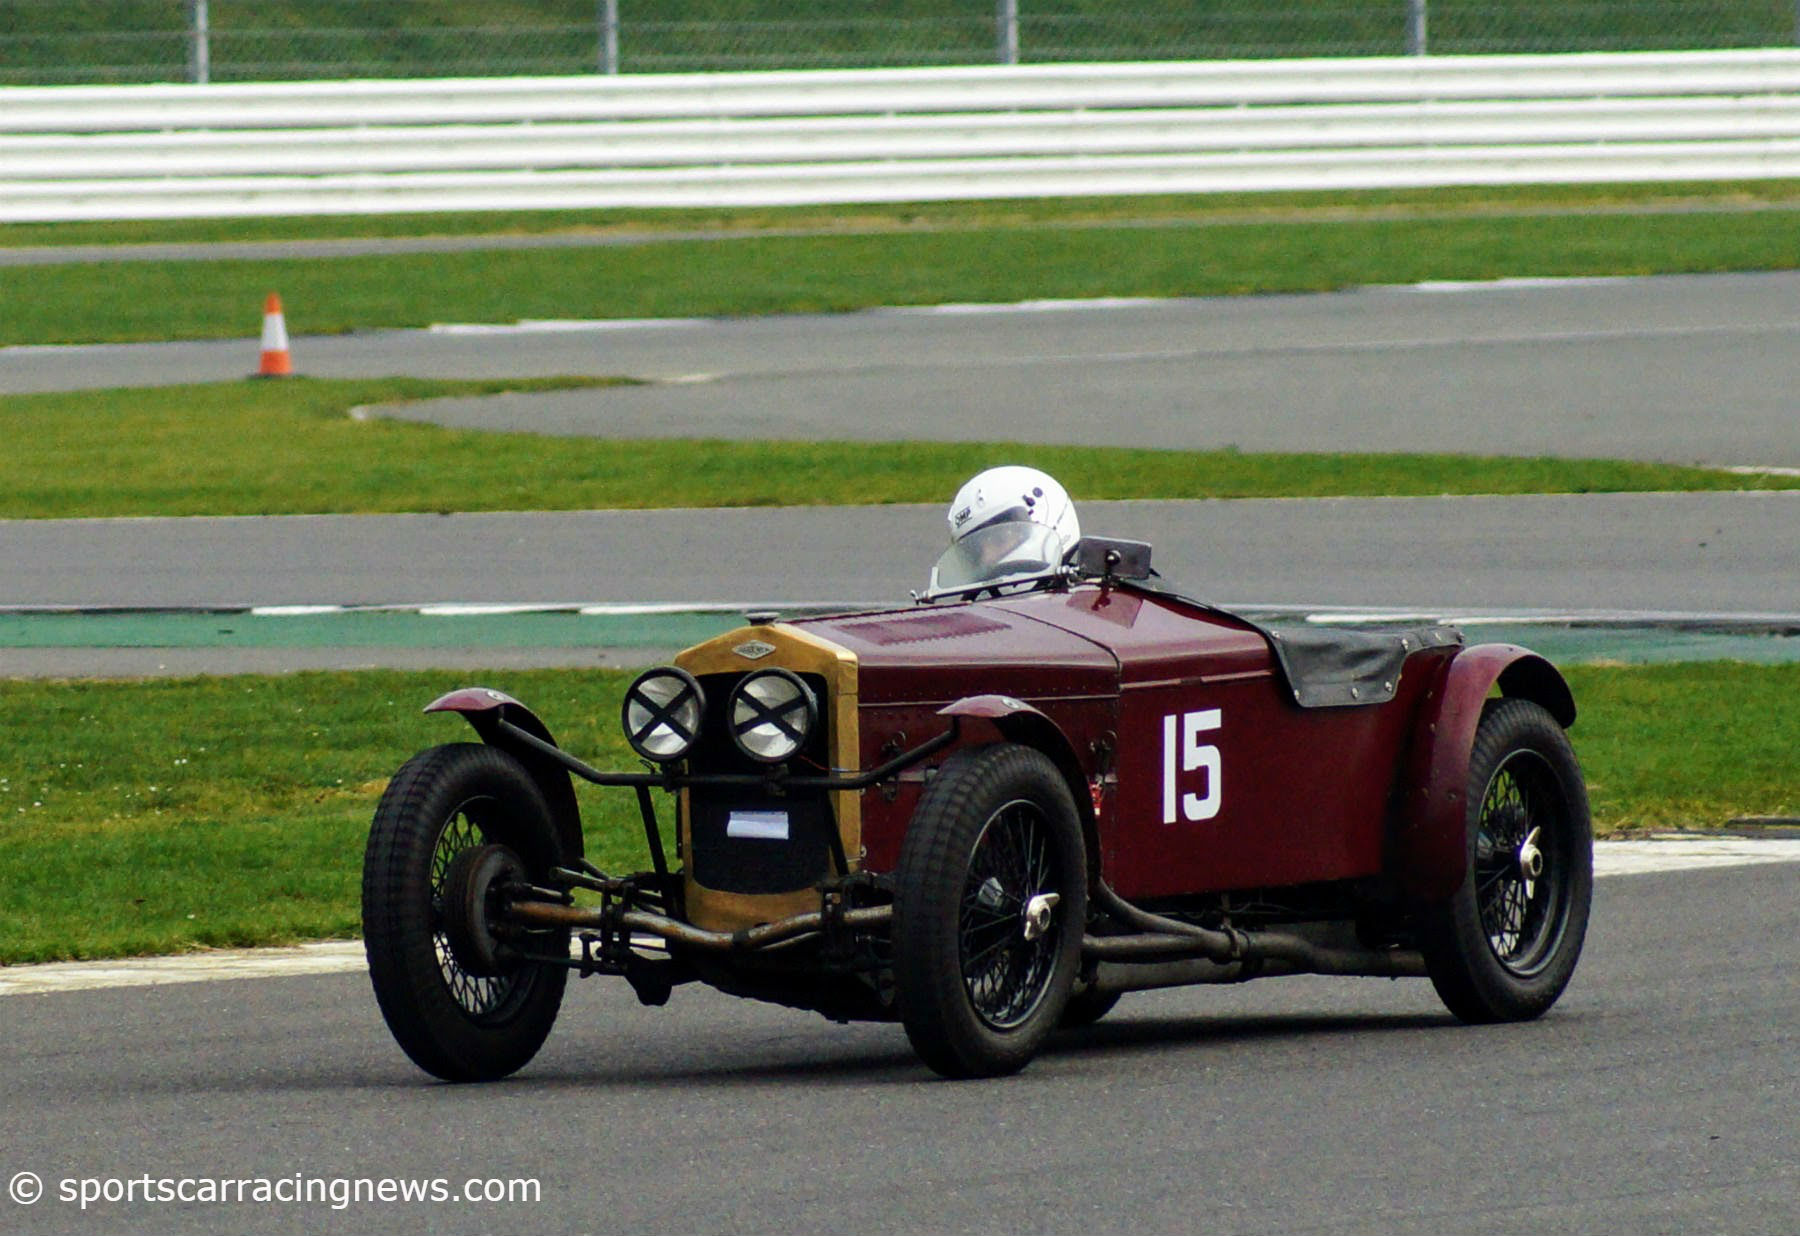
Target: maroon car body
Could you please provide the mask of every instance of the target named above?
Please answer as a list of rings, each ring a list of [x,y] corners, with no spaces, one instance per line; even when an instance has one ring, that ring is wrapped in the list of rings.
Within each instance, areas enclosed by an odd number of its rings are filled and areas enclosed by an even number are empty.
[[[523,1065],[548,1031],[567,972],[622,974],[650,1004],[688,980],[844,1017],[898,1018],[929,1065],[949,1076],[989,1075],[1022,1067],[1053,1028],[1093,1021],[1127,990],[1302,972],[1428,977],[1463,1021],[1534,1018],[1558,998],[1580,951],[1591,884],[1591,846],[1581,773],[1564,734],[1576,711],[1563,677],[1545,660],[1515,645],[1467,646],[1447,627],[1370,633],[1265,626],[1176,594],[1096,541],[1089,571],[1061,569],[1022,592],[996,590],[903,609],[754,623],[689,650],[633,687],[623,718],[650,771],[604,774],[560,750],[540,718],[503,693],[469,688],[431,705],[467,716],[485,746],[434,748],[402,768],[378,810],[365,867],[365,913],[376,992],[400,1042],[425,1069],[449,1078],[495,1077]],[[637,791],[655,869],[617,878],[585,864],[572,777]],[[674,794],[673,854],[666,854],[654,794]]]
[[[953,707],[972,721],[965,742],[1019,737],[1049,749],[1086,790],[1101,874],[1125,897],[1148,898],[1374,876],[1388,869],[1418,891],[1443,890],[1460,879],[1460,792],[1467,740],[1438,752],[1458,766],[1437,770],[1451,787],[1454,811],[1431,814],[1424,794],[1396,814],[1395,803],[1423,708],[1439,719],[1448,691],[1459,695],[1456,710],[1471,718],[1505,671],[1516,688],[1572,721],[1572,702],[1554,669],[1521,648],[1487,647],[1452,681],[1451,665],[1469,652],[1449,642],[1419,649],[1407,660],[1392,701],[1377,707],[1298,708],[1266,636],[1247,622],[1165,597],[1094,587],[942,609],[797,621],[794,626],[850,650],[859,661],[861,766],[875,765],[884,751],[933,730],[935,713]],[[917,796],[917,782],[893,801],[864,801],[863,841],[872,870],[893,870]],[[1182,769],[1169,730],[1196,713],[1217,713],[1205,731],[1218,762]],[[1418,839],[1435,830],[1453,835],[1428,854],[1395,850],[1402,831]],[[1169,808],[1190,794],[1199,795],[1205,819]],[[973,688],[1006,701],[962,706]]]

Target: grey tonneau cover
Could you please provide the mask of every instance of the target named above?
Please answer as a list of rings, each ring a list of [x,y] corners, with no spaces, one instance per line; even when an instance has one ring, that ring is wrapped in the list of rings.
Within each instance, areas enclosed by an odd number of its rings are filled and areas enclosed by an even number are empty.
[[[1293,624],[1269,627],[1252,624],[1270,641],[1296,702],[1303,708],[1343,707],[1385,702],[1393,698],[1398,686],[1401,668],[1407,656],[1423,648],[1462,644],[1462,635],[1457,629],[1438,624],[1396,631],[1370,631]]]
[[[1298,623],[1266,625],[1191,597],[1157,579],[1132,582],[1138,587],[1229,618],[1255,630],[1268,640],[1295,702],[1302,708],[1348,707],[1385,703],[1397,692],[1402,664],[1410,654],[1425,648],[1462,645],[1463,634],[1454,627],[1439,624],[1379,631]]]

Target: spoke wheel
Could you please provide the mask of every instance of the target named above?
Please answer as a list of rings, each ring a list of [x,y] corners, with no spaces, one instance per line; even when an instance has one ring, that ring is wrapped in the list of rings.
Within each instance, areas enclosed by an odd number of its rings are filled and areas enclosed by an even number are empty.
[[[549,1033],[562,999],[568,971],[560,967],[517,961],[476,963],[458,937],[447,900],[457,886],[458,858],[501,847],[527,873],[539,878],[562,859],[548,807],[530,774],[511,755],[480,744],[455,744],[426,751],[401,767],[378,804],[365,856],[363,890],[364,937],[376,999],[397,1042],[422,1069],[450,1081],[485,1080],[508,1075],[529,1061]],[[567,948],[567,932],[550,932],[532,940],[532,950],[553,953]]]
[[[1057,768],[1040,752],[1021,746],[1001,745],[959,752],[944,764],[923,795],[904,842],[896,881],[895,976],[903,1023],[916,1050],[931,1068],[950,1077],[991,1076],[1024,1068],[1063,1013],[1076,971],[1086,903],[1085,851],[1074,801]]]
[[[1467,868],[1459,891],[1422,913],[1420,945],[1433,981],[1446,1006],[1462,1020],[1475,1023],[1530,1019],[1550,1008],[1566,986],[1581,952],[1593,886],[1591,829],[1583,778],[1565,733],[1541,707],[1524,700],[1492,701],[1483,713],[1472,752],[1469,785]]]
[[[1537,972],[1552,954],[1559,921],[1557,914],[1570,865],[1567,853],[1544,854],[1541,842],[1546,833],[1566,840],[1568,833],[1553,771],[1541,755],[1531,751],[1517,751],[1508,756],[1489,783],[1479,811],[1472,872],[1478,916],[1489,947],[1501,966],[1521,978]]]
[[[1030,910],[1054,907],[1060,899],[1050,858],[1049,826],[1042,811],[1030,801],[1016,800],[1004,805],[987,821],[975,843],[964,882],[959,928],[961,969],[970,1004],[983,1023],[996,1030],[1011,1030],[1024,1023],[1042,1000],[1057,957],[1059,937],[1039,926],[1034,934]]]

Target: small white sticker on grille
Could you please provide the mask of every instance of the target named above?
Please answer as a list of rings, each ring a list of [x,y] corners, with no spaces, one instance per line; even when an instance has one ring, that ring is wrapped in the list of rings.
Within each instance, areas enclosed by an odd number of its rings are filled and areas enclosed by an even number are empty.
[[[785,841],[789,839],[789,821],[787,811],[732,811],[728,818],[726,832],[728,837],[751,839]]]

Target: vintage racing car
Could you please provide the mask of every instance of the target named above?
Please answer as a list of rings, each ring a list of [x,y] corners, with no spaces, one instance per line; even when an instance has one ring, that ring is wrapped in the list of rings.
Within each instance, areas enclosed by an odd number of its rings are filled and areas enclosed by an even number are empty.
[[[1472,1023],[1532,1019],[1557,1000],[1578,961],[1589,913],[1593,852],[1583,777],[1565,732],[1576,716],[1570,690],[1551,663],[1516,645],[1468,645],[1449,627],[1373,632],[1260,625],[1179,594],[1154,575],[1143,543],[1082,537],[1030,473],[1023,503],[990,494],[952,506],[953,542],[914,607],[779,621],[765,614],[642,675],[626,691],[621,722],[643,769],[604,773],[565,752],[526,704],[484,687],[451,692],[428,709],[462,714],[482,741],[428,749],[402,766],[378,804],[365,857],[362,911],[371,977],[383,1015],[402,1048],[425,1071],[455,1081],[500,1078],[527,1064],[553,1027],[569,973],[620,975],[652,1006],[687,981],[846,1019],[898,1019],[924,1063],[948,1077],[996,1075],[1023,1068],[1053,1029],[1096,1021],[1127,991],[1300,973],[1429,978],[1453,1015]],[[635,793],[648,845],[648,871],[615,876],[587,863],[573,778]],[[656,800],[674,796],[668,836]]]

